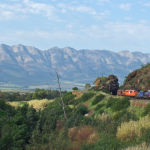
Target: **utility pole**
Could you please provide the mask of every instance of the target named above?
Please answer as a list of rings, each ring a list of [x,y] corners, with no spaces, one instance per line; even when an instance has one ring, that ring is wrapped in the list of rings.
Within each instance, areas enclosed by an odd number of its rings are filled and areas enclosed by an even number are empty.
[[[103,78],[103,74],[105,74],[105,73],[101,73],[102,75]]]

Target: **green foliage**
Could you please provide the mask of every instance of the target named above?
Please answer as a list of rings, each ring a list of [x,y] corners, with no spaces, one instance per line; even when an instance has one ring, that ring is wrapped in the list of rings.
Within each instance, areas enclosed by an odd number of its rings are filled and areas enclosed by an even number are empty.
[[[103,104],[98,104],[94,109],[94,111],[96,111],[103,107],[105,105]]]
[[[101,77],[101,81],[104,82],[108,81],[110,79],[107,77]]]
[[[87,101],[88,100],[94,96],[96,94],[92,92],[87,92],[89,93],[84,93],[81,98],[83,102]]]
[[[71,128],[75,126],[79,126],[81,124],[83,119],[84,119],[84,117],[81,113],[77,113],[77,112],[73,114],[72,115],[68,120],[64,122],[64,126],[68,128]]]
[[[111,106],[111,109],[115,112],[116,111],[120,111],[122,109],[128,108],[130,105],[130,100],[129,102],[130,98],[126,97],[125,98],[119,99]]]
[[[147,81],[150,87],[150,79],[147,80]]]
[[[100,139],[94,144],[86,144],[82,146],[80,150],[90,150],[88,149],[97,150],[115,150],[120,149],[126,147],[126,144],[123,142],[122,142],[113,136],[111,135],[102,135]]]
[[[111,94],[112,93],[107,90],[105,89],[101,91],[107,94]]]
[[[87,107],[84,105],[83,105],[79,107],[76,112],[81,114],[84,115],[87,113]]]
[[[104,110],[99,110],[98,113],[100,114],[104,113]]]
[[[117,100],[118,102],[118,99],[116,98],[110,97],[107,102],[106,104],[106,108],[108,108],[115,104]]]
[[[148,104],[147,105],[144,109],[144,112],[140,115],[143,117],[147,115],[148,114],[150,114],[150,103]]]
[[[3,110],[5,110],[6,105],[4,100],[2,99],[0,99],[0,108]]]
[[[101,94],[97,96],[96,96],[92,102],[92,105],[94,105],[98,103],[102,100],[104,99],[105,95]]]
[[[0,118],[3,117],[7,117],[7,115],[5,111],[0,111]]]
[[[116,111],[113,117],[113,120],[117,121],[117,119],[118,121],[121,115],[121,112],[117,111],[117,113]]]
[[[67,105],[69,101],[75,98],[76,96],[77,95],[73,95],[72,92],[69,92],[65,94],[64,93],[62,97],[65,104]]]
[[[93,81],[93,84],[96,84],[96,81],[101,79],[101,77],[97,77],[95,81]]]
[[[78,90],[78,88],[77,87],[73,87],[72,90]]]
[[[85,89],[90,89],[91,87],[92,86],[88,83],[85,84]]]
[[[89,89],[91,92],[92,90],[96,91],[100,91],[99,86],[94,86]]]

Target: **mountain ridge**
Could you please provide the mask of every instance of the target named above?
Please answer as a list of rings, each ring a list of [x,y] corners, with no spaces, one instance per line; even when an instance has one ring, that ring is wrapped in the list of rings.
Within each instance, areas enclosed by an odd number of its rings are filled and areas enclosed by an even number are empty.
[[[37,84],[35,83],[42,84],[49,80],[53,80],[50,76],[50,72],[55,74],[55,68],[57,65],[59,72],[60,78],[66,80],[84,83],[88,82],[92,83],[97,76],[101,76],[101,73],[105,73],[104,75],[109,76],[107,75],[113,74],[117,76],[121,82],[124,78],[124,77],[134,70],[140,68],[142,64],[146,64],[146,63],[150,62],[150,53],[144,54],[140,52],[130,52],[126,50],[120,51],[117,53],[112,51],[106,50],[93,50],[95,49],[89,50],[85,49],[79,50],[69,47],[60,48],[56,46],[44,51],[41,50],[32,46],[25,46],[21,44],[10,46],[1,43],[0,48],[0,68],[2,71],[0,75],[2,80],[13,83],[24,84],[28,85],[31,84]]]

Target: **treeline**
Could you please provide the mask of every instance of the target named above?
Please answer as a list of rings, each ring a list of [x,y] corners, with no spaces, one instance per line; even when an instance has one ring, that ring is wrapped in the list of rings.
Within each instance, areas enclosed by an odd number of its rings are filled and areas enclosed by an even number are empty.
[[[0,99],[2,99],[8,101],[28,101],[32,99],[46,99],[44,98],[48,99],[52,99],[56,98],[60,96],[60,92],[57,90],[52,90],[46,89],[48,90],[36,88],[34,93],[29,93],[21,94],[18,92],[11,93],[5,92],[0,92]],[[67,93],[67,91],[62,91],[62,95],[63,94]]]

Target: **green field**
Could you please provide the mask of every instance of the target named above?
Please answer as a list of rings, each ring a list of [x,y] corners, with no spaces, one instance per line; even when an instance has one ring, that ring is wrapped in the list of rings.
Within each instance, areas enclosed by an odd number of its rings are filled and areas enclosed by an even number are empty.
[[[51,89],[54,90],[58,89],[58,84],[56,83],[51,83],[53,84],[46,83],[42,85],[36,85],[22,86],[15,84],[3,83],[5,84],[0,84],[0,90],[3,92],[21,92],[19,93],[33,92],[35,88],[46,89],[50,88],[49,87],[49,85]],[[79,89],[83,89],[85,84],[82,83],[72,82],[65,80],[60,80],[61,88],[63,90],[72,91],[72,87],[76,87],[75,86],[79,88]]]

